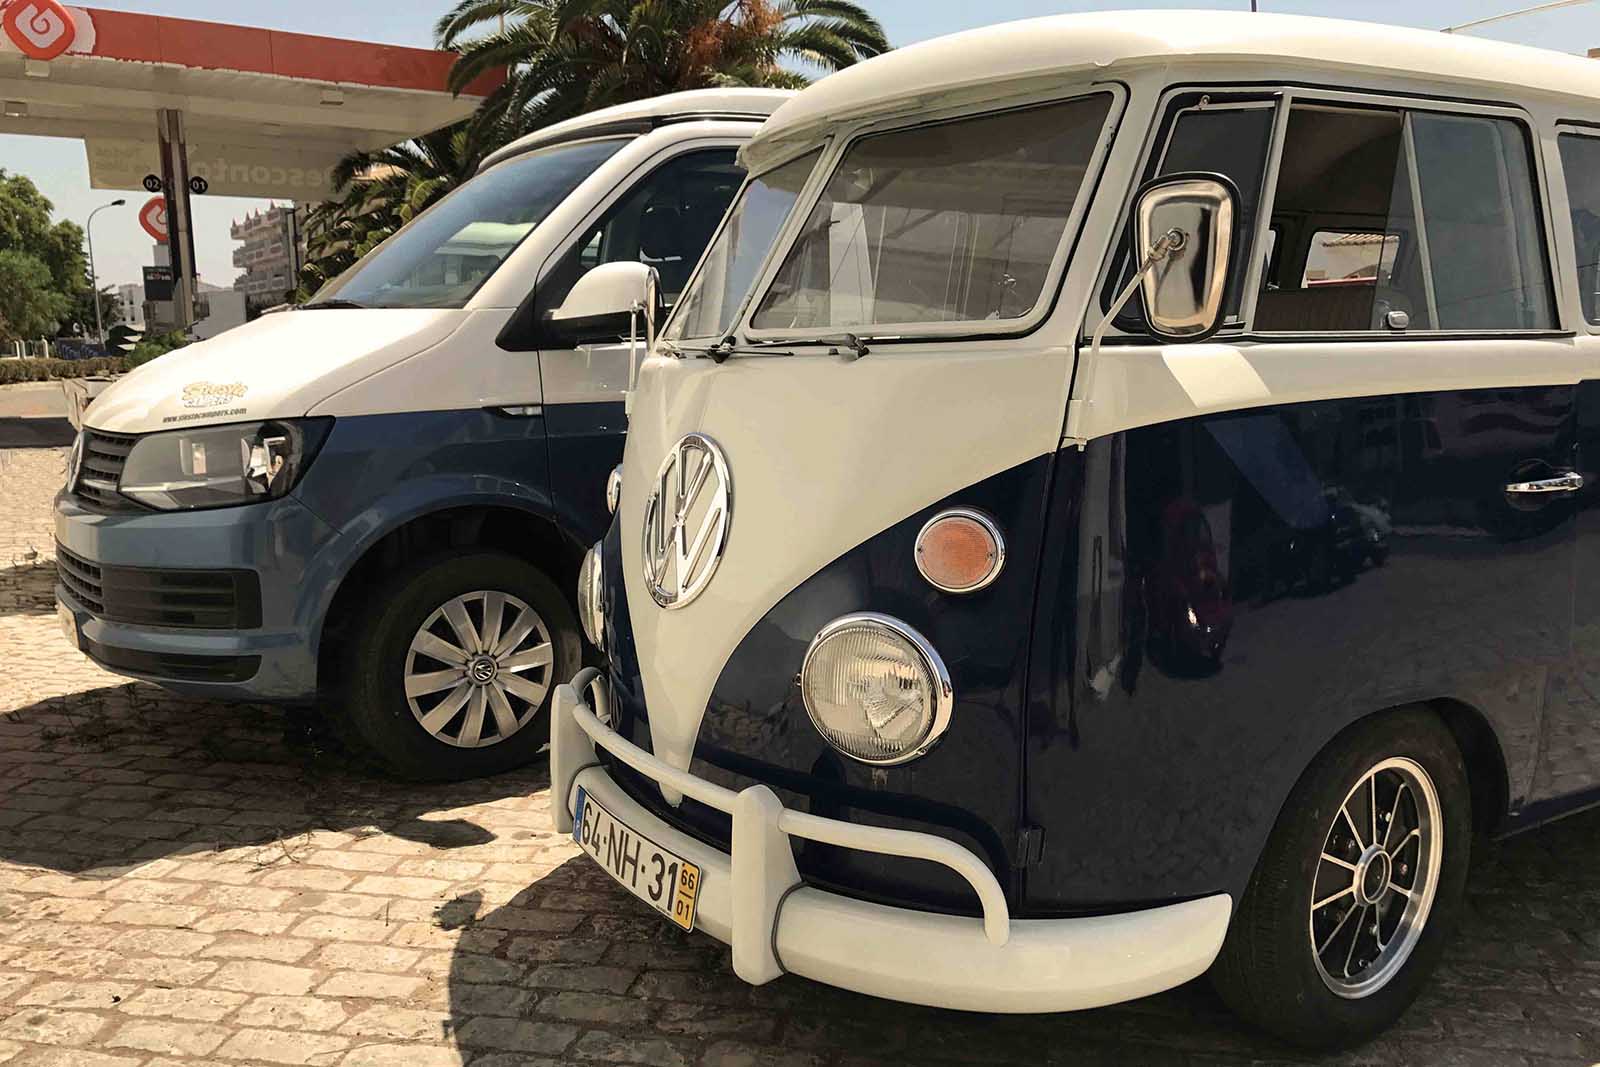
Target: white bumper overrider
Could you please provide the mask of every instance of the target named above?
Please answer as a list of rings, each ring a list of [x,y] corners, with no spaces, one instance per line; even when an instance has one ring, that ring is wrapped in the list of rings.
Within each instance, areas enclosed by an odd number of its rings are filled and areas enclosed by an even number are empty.
[[[860,825],[784,809],[774,792],[762,785],[735,792],[667,765],[605,726],[578,693],[605,701],[604,682],[589,668],[553,694],[551,765],[553,815],[559,832],[571,833],[577,790],[582,788],[622,822],[703,869],[695,927],[732,946],[735,972],[757,985],[787,973],[889,999],[941,1007],[992,1012],[1029,1013],[1093,1008],[1160,992],[1203,974],[1220,950],[1231,913],[1231,898],[1225,894],[1132,913],[1067,919],[1011,919],[1001,888],[984,862],[960,845],[933,835]],[[973,887],[983,907],[983,919],[935,914],[861,901],[803,885],[792,858],[791,835],[870,852],[927,859],[956,871]],[[596,746],[645,776],[733,816],[732,856],[676,830],[632,799],[597,762]]]

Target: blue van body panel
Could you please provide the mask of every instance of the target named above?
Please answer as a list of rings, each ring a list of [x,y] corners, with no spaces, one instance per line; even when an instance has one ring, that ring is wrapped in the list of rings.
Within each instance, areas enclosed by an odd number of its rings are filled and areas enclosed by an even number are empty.
[[[247,568],[258,573],[262,594],[262,627],[247,631],[186,630],[124,625],[94,618],[60,586],[57,593],[78,618],[84,639],[98,645],[155,653],[202,656],[259,656],[262,664],[254,677],[236,683],[156,678],[169,689],[220,698],[296,702],[313,700],[318,692],[317,653],[327,613],[343,579],[375,544],[406,523],[435,512],[468,507],[512,508],[559,524],[594,511],[594,502],[566,504],[564,520],[553,491],[544,417],[471,409],[338,418],[300,484],[288,497],[271,503],[201,511],[103,514],[86,509],[65,493],[56,500],[57,538],[72,552],[90,562],[145,567]],[[559,422],[572,429],[573,444],[562,451],[563,462],[580,466],[579,443],[605,451],[604,456],[562,480],[577,492],[598,462],[614,465],[621,452],[620,403],[615,418],[604,412]],[[576,542],[597,524],[591,514],[571,534]],[[604,513],[603,473],[595,493]]]
[[[605,487],[609,474],[622,461],[627,423],[623,402],[612,402],[545,405],[544,416],[548,448],[551,495],[554,500],[555,522],[587,548],[601,539],[610,524],[610,514],[605,501]]]
[[[128,625],[94,617],[59,583],[56,597],[75,615],[82,638],[97,645],[153,653],[184,656],[259,656],[261,663],[254,677],[244,682],[161,681],[180,691],[219,698],[299,700],[315,682],[315,656],[296,620],[303,587],[301,577],[334,538],[334,530],[294,496],[265,504],[187,512],[103,513],[86,509],[65,491],[55,499],[55,532],[57,541],[75,555],[98,564],[146,568],[247,568],[261,574],[262,626],[253,630],[203,631]]]
[[[1028,711],[1027,814],[1047,830],[1041,862],[1027,872],[1029,905],[1047,911],[1150,905],[1223,890],[1239,898],[1293,787],[1319,752],[1342,731],[1375,711],[1418,702],[1446,701],[1489,726],[1506,767],[1473,766],[1502,815],[1528,801],[1540,754],[1547,700],[1570,655],[1576,511],[1569,497],[1519,509],[1503,491],[1521,472],[1563,468],[1574,458],[1574,391],[1570,385],[1329,400],[1207,415],[1116,433],[1064,454],[1052,501],[1051,539],[1042,570]]]

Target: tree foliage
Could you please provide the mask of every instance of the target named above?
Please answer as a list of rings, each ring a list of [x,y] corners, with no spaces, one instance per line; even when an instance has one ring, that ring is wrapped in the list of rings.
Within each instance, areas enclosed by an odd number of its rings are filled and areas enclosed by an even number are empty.
[[[460,0],[435,26],[439,46],[461,53],[450,78],[457,93],[489,71],[505,69],[507,80],[468,121],[389,149],[349,157],[336,177],[346,190],[341,198],[315,207],[306,226],[308,250],[299,297],[304,299],[472,174],[485,157],[508,142],[543,126],[604,107],[676,91],[733,86],[799,88],[808,81],[802,70],[834,71],[890,49],[882,27],[866,9],[848,0]]]
[[[508,80],[484,105],[502,112],[517,128],[532,129],[606,106],[677,91],[728,86],[800,88],[808,79],[793,66],[829,72],[889,50],[883,28],[864,7],[846,0],[461,0],[435,26],[439,46],[462,54],[451,74],[451,87],[458,92],[486,73],[504,67]]]
[[[93,312],[81,226],[69,221],[51,222],[53,206],[28,177],[8,175],[0,168],[0,340],[48,336],[83,320],[77,312],[86,308],[91,322]]]

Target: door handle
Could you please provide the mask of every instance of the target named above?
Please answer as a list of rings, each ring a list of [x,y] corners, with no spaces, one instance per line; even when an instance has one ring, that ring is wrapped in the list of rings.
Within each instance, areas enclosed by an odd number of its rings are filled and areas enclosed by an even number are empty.
[[[1552,478],[1512,483],[1505,486],[1505,493],[1518,495],[1531,494],[1563,494],[1577,492],[1584,487],[1585,481],[1582,475],[1576,472],[1567,472]]]

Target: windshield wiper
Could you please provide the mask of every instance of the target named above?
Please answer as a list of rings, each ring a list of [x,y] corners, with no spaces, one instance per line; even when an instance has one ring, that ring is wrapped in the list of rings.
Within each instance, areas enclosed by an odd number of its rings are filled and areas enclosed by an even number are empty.
[[[708,346],[683,346],[670,341],[659,341],[659,345],[673,355],[680,358],[687,353],[708,357],[719,365],[734,355],[776,355],[793,356],[795,352],[776,349],[767,345],[740,346],[735,343],[732,334],[715,344]]]
[[[299,306],[299,310],[365,309],[369,306],[354,301],[337,298],[303,304]]]

